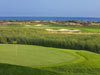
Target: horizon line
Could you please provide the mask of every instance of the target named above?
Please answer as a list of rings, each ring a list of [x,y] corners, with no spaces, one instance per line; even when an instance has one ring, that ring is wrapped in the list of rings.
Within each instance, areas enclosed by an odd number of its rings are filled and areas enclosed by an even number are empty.
[[[43,18],[47,17],[50,18],[54,17],[58,17],[63,18],[63,17],[68,18],[76,18],[75,16],[71,17],[67,16],[0,16],[1,17],[45,17]],[[82,16],[84,17],[77,17],[78,18],[100,18],[100,17],[92,17],[88,16],[90,17],[86,17]]]

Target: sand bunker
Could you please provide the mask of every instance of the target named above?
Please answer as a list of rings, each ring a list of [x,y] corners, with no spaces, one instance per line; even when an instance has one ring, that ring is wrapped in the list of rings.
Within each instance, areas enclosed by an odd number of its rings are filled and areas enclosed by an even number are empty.
[[[39,25],[34,25],[40,27],[44,25],[41,24],[37,24]]]
[[[80,30],[78,29],[57,29],[59,30],[51,29],[46,29],[46,31],[56,31],[67,32],[80,32]]]

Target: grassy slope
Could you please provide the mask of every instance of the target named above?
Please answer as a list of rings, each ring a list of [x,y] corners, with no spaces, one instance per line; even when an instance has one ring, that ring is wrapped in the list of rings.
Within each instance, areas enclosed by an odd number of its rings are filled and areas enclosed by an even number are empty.
[[[40,46],[26,46],[26,45],[18,45],[18,48],[20,48],[20,51],[19,51],[21,54],[19,54],[21,56],[19,57],[18,58],[15,56],[16,54],[14,54],[15,53],[15,49],[14,49],[15,48],[14,45],[0,45],[0,61],[1,63],[9,61],[8,63],[10,63],[10,64],[0,64],[0,75],[7,75],[8,74],[8,75],[100,75],[100,64],[99,63],[100,62],[100,59],[99,58],[100,58],[100,55],[99,54],[93,53],[92,52],[88,52],[88,51],[78,51],[76,50],[76,51],[73,51],[73,50],[64,50],[65,49],[47,48],[47,47],[40,47]],[[36,60],[32,54],[37,54],[35,56],[36,56],[40,58],[41,57],[42,60],[44,57],[43,58],[40,56],[39,55],[41,55],[41,53],[43,52],[45,55],[47,55],[47,56],[45,56],[46,58],[48,58],[48,59],[45,60],[45,61],[50,60],[50,58],[54,59],[52,61],[55,64],[59,62],[66,62],[66,63],[61,63],[56,65],[53,65],[51,64],[51,66],[50,66],[50,63],[47,62],[45,62],[46,65],[48,63],[48,65],[45,66],[38,66],[38,67],[32,68],[34,66],[32,65],[33,63],[36,65],[37,65],[37,63],[39,64],[38,62],[40,62]],[[7,58],[9,58],[9,59],[13,58],[14,60],[8,60]],[[12,51],[10,52],[9,53],[8,52],[6,53],[6,49],[7,51]],[[35,50],[35,53],[32,53],[34,49]],[[19,62],[17,62],[15,61],[15,57],[17,61],[19,61]],[[32,61],[30,62],[28,61],[29,60],[29,58],[31,59],[30,61]],[[38,53],[37,52],[39,52],[40,54],[38,55],[38,56],[37,55]],[[22,56],[24,57],[24,60],[22,59]],[[23,63],[23,62],[27,62],[28,61],[28,63]],[[37,61],[37,63],[34,63],[34,62]],[[49,55],[53,57],[49,57]],[[30,56],[32,57],[32,59],[30,58]],[[58,57],[59,60],[56,59]],[[27,51],[28,48],[30,49]],[[39,61],[41,62],[41,61],[44,61],[44,60]],[[55,58],[55,56],[58,56]],[[76,59],[76,57],[79,59]],[[13,65],[12,65],[12,62],[13,62]],[[20,66],[17,66],[17,65],[20,65]],[[24,67],[24,66],[27,66],[27,67]],[[27,58],[26,56],[28,56]],[[34,58],[34,60],[32,60]],[[36,50],[39,50],[39,51]],[[41,52],[42,49],[42,52]],[[43,57],[43,54],[42,54]],[[25,48],[25,47],[27,47]],[[11,48],[13,48],[11,49]],[[33,49],[33,48],[35,48]],[[26,54],[24,55],[24,54]],[[7,57],[7,56],[9,56]],[[73,57],[73,56],[75,56]],[[63,59],[61,60],[61,59]],[[26,60],[24,61],[24,60]],[[63,60],[65,60],[63,61]],[[11,61],[13,61],[11,62]],[[31,63],[31,62],[33,62]],[[57,62],[55,63],[55,62]],[[26,65],[26,64],[28,64]],[[32,51],[32,52],[31,51]],[[28,55],[29,54],[29,55]],[[60,54],[60,55],[59,55]],[[31,56],[32,55],[32,56]],[[29,57],[29,58],[28,58]],[[48,58],[49,57],[49,58]],[[75,59],[76,59],[76,60]],[[4,60],[5,60],[5,61]],[[35,60],[35,61],[34,60]],[[44,63],[43,63],[44,64]],[[48,66],[49,65],[49,66]]]

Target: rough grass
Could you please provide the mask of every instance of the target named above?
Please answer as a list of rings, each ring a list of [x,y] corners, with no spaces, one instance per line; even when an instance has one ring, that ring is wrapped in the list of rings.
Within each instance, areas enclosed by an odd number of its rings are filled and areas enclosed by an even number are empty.
[[[86,51],[81,51],[75,50],[77,51],[71,50],[69,50],[53,48],[43,47],[37,46],[21,45],[17,45],[19,52],[18,51],[18,56],[16,56],[16,48],[15,50],[16,45],[11,45],[5,44],[7,45],[3,44],[5,45],[0,45],[0,63],[1,61],[0,68],[0,75],[100,75],[100,55],[98,54]],[[41,62],[40,64],[43,62],[41,61],[45,61],[42,65],[44,66],[37,65],[39,66],[35,67],[37,66],[33,67],[34,63],[35,65],[39,64],[39,62]],[[50,60],[52,59],[53,64],[49,63],[47,62]],[[39,58],[37,57],[41,58],[41,59],[37,61],[35,58]],[[44,65],[44,63],[46,64],[48,63],[48,65]],[[36,64],[33,62],[37,62]],[[44,56],[46,57],[41,57]],[[56,60],[55,58],[56,55]],[[43,55],[44,54],[46,55]],[[44,60],[41,60],[42,59]],[[58,63],[59,62],[61,63]]]
[[[30,28],[31,29],[25,28],[27,29],[21,28],[0,28],[0,43],[6,44],[7,43],[12,43],[13,41],[17,41],[18,44],[22,44],[35,45],[39,45],[49,47],[63,48],[67,49],[82,50],[86,50],[94,52],[100,53],[100,42],[99,37],[100,39],[100,34],[79,34],[81,35],[77,34],[68,34],[56,33],[58,34],[54,33],[49,33],[42,30],[39,30],[35,29],[37,30]]]

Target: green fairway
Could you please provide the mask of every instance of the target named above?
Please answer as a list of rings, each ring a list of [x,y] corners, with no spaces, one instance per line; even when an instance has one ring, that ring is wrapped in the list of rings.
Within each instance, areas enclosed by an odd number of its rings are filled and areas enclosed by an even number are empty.
[[[61,49],[46,47],[37,46],[29,45],[21,45],[5,44],[0,44],[0,75],[99,75],[100,73],[100,55],[98,54],[86,51],[73,50],[65,49]]]
[[[78,58],[73,55],[66,52],[59,50],[61,49],[49,48],[41,47],[37,46],[21,45],[7,45],[7,44],[5,45],[1,44],[0,47],[0,63],[7,63],[16,65],[27,66],[33,67],[36,66],[53,65],[61,63],[73,61],[74,60]]]

